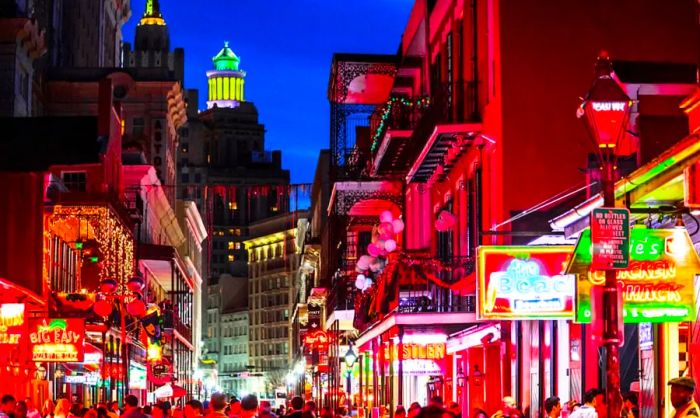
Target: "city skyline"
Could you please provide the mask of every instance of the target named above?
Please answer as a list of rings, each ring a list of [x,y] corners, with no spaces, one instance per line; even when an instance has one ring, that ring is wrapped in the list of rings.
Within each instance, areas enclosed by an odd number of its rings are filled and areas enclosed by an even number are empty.
[[[283,167],[291,170],[292,183],[312,183],[319,151],[329,147],[329,107],[326,95],[328,73],[333,52],[395,53],[399,47],[401,35],[412,7],[412,2],[403,0],[354,1],[356,7],[349,8],[337,1],[304,0],[293,4],[279,1],[270,4],[247,0],[233,3],[223,0],[213,0],[207,3],[210,7],[183,7],[186,1],[160,1],[161,12],[169,28],[172,48],[185,48],[185,88],[199,89],[199,110],[206,108],[206,71],[212,68],[211,58],[228,42],[233,51],[241,58],[240,68],[246,72],[246,99],[255,103],[266,130],[266,148],[283,150]],[[124,28],[124,42],[133,42],[135,28],[145,6],[146,0],[134,0],[131,5],[133,14]],[[241,18],[236,19],[225,13],[210,13],[214,9],[231,10]],[[289,111],[289,100],[294,100],[293,112]]]

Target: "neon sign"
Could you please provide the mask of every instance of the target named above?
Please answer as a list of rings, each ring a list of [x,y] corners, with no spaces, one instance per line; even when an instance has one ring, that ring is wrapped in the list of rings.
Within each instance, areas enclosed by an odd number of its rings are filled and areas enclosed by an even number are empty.
[[[440,360],[445,359],[446,347],[445,343],[430,343],[426,344],[406,343],[401,343],[402,357],[404,359],[421,359]]]
[[[25,323],[25,304],[0,304],[0,346],[5,345],[18,345],[23,334],[23,327]]]
[[[61,362],[82,362],[84,357],[84,320],[80,319],[44,319],[38,320],[30,321],[30,330],[29,337],[32,353],[32,361]]]
[[[570,246],[531,247],[527,246],[508,246],[506,247],[479,247],[478,252],[478,272],[479,317],[486,319],[526,319],[569,318],[573,317],[574,310],[575,276],[564,274],[566,264],[574,248]]]
[[[700,272],[700,262],[692,248],[692,243],[685,229],[656,229],[636,228],[631,230],[630,263],[628,268],[616,271],[616,277],[622,291],[624,321],[628,323],[693,321],[696,316],[693,280],[696,273]],[[593,269],[590,265],[590,230],[583,230],[568,271],[577,275],[577,298],[576,321],[588,324],[592,319],[591,305],[592,286],[604,285],[606,273]]]
[[[625,111],[627,102],[591,102],[594,111]]]

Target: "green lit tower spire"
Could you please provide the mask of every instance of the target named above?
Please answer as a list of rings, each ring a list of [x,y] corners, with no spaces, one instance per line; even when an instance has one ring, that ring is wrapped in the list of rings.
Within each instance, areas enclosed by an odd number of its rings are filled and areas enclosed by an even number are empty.
[[[215,69],[207,71],[208,83],[208,95],[207,108],[220,107],[225,107],[234,108],[239,106],[240,102],[244,102],[244,82],[245,72],[239,69],[240,58],[229,48],[228,42],[224,42],[224,46],[217,55],[212,58]]]
[[[138,25],[165,25],[165,21],[162,16],[160,9],[159,0],[147,0],[144,13]]]

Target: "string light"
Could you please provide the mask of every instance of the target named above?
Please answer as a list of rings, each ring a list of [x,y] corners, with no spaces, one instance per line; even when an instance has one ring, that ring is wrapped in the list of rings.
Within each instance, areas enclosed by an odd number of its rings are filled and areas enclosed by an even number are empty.
[[[392,113],[395,104],[407,108],[416,107],[422,109],[429,107],[430,103],[430,97],[425,96],[414,100],[410,100],[403,97],[394,97],[390,98],[381,110],[379,123],[372,138],[371,152],[374,152],[379,145],[379,141],[383,136],[387,128],[387,122]]]

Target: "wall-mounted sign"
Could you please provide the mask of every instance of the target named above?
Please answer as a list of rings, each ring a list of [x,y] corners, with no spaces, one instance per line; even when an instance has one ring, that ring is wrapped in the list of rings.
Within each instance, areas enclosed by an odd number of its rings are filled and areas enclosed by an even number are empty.
[[[630,231],[629,257],[630,261],[628,268],[616,271],[617,280],[622,289],[624,323],[650,323],[693,321],[696,317],[694,279],[700,270],[700,264],[687,231],[683,229],[657,229],[635,228]],[[581,234],[574,255],[566,272],[577,275],[577,298],[576,321],[589,324],[592,318],[591,305],[592,286],[604,285],[606,272],[595,269],[592,265],[590,230],[586,229]]]
[[[440,362],[433,360],[410,359],[408,360],[404,360],[402,366],[402,373],[405,375],[433,375],[437,376],[444,375],[445,371]],[[393,364],[394,370],[399,370],[399,361],[395,360]]]
[[[145,368],[139,365],[131,364],[129,368],[129,389],[146,389],[147,373]]]
[[[5,346],[15,346],[19,344],[21,338],[25,331],[25,305],[12,303],[13,304],[0,304],[0,347]]]
[[[611,269],[623,269],[628,267],[629,261],[629,210],[625,208],[597,208],[592,211],[591,216],[592,264],[594,268],[602,270]]]
[[[82,362],[84,357],[84,338],[85,332],[83,319],[42,319],[38,320],[30,320],[29,325],[29,337],[32,354],[32,361],[59,362]]]
[[[446,343],[430,343],[426,344],[412,343],[401,343],[402,357],[404,359],[434,359],[441,360],[445,358],[446,348]]]
[[[573,251],[572,246],[549,246],[545,247],[523,246],[507,246],[489,247],[478,247],[478,307],[479,317],[485,319],[545,319],[572,318],[574,312],[575,276],[564,273],[567,263]]]
[[[63,378],[65,383],[76,384],[80,384],[97,385],[100,379],[99,374],[91,373],[92,374],[74,375],[67,375]]]

